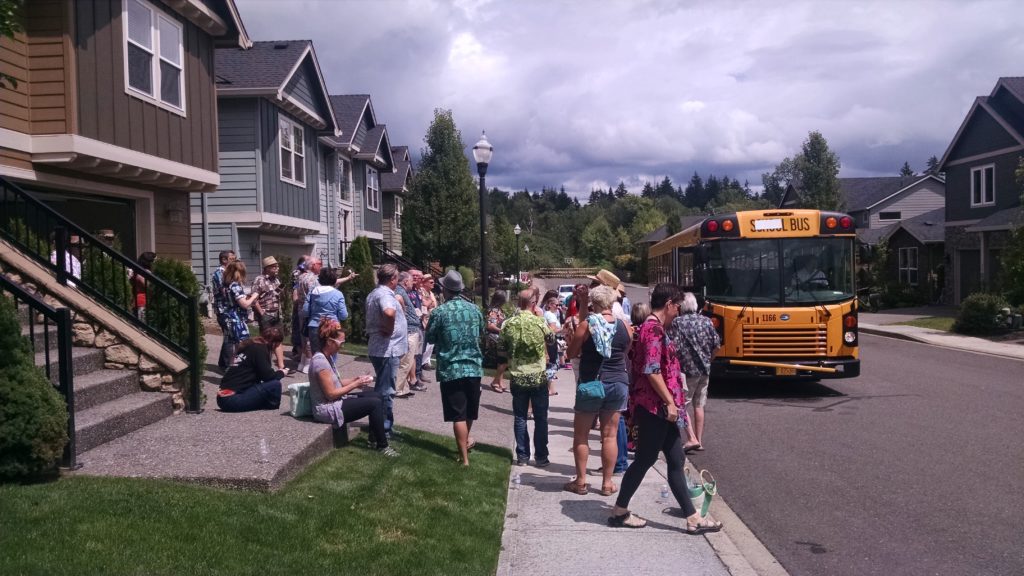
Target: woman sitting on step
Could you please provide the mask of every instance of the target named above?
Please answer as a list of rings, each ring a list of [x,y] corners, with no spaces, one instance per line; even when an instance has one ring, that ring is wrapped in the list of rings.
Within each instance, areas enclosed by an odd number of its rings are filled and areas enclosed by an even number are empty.
[[[283,372],[274,370],[271,359],[276,349],[282,345],[283,335],[278,327],[267,327],[258,338],[243,340],[237,354],[237,363],[229,368],[223,376],[217,398],[218,407],[225,412],[243,412],[247,411],[279,408],[282,391],[281,380],[284,376]]]
[[[345,334],[339,322],[332,318],[324,318],[319,324],[317,333],[321,348],[311,359],[309,368],[310,382],[309,390],[314,420],[331,424],[336,430],[348,423],[368,416],[369,421],[370,445],[386,456],[396,458],[399,454],[389,444],[384,427],[384,404],[381,395],[373,391],[355,392],[361,388],[372,383],[376,380],[370,374],[342,380],[333,359],[339,351],[345,340]]]

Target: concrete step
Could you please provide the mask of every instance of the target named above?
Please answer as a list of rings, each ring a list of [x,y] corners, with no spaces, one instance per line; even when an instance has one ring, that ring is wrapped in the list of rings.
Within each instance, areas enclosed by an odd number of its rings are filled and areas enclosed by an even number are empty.
[[[31,332],[27,323],[23,323],[22,328],[21,335],[30,340],[34,350],[41,351],[47,349],[55,350],[57,346],[57,327],[52,323],[44,327],[43,323],[37,323],[32,326]]]
[[[172,415],[173,407],[170,395],[158,393],[136,392],[81,411],[76,411],[77,453],[81,454],[105,443],[126,435]]]
[[[104,365],[105,355],[102,349],[79,347],[72,347],[72,369],[75,376],[83,375],[103,369]],[[59,368],[59,363],[56,351],[50,351],[49,358],[50,378],[52,382],[56,382]],[[36,352],[34,361],[35,365],[45,368],[47,360],[45,351]]]
[[[77,413],[99,405],[140,391],[138,375],[134,370],[109,370],[105,369],[74,377],[75,409]]]

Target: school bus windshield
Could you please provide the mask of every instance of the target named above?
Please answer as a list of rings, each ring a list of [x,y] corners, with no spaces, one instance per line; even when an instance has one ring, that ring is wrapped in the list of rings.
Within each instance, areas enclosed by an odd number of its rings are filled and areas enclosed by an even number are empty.
[[[834,302],[854,297],[854,275],[853,240],[849,238],[815,238],[787,238],[722,240],[707,243],[708,263],[706,275],[706,297],[713,301],[751,305],[810,305]]]

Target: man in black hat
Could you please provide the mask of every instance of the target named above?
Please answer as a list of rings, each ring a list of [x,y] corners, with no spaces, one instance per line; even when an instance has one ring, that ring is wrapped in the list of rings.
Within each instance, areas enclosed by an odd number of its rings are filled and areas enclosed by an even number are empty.
[[[484,332],[484,319],[479,309],[462,295],[464,287],[462,276],[453,269],[440,280],[446,301],[431,312],[426,332],[426,341],[434,345],[438,356],[437,374],[441,392],[444,421],[453,423],[453,431],[458,447],[460,460],[465,467],[469,465],[468,452],[474,443],[470,438],[472,424],[478,417],[480,394],[480,384],[483,373],[480,339]]]

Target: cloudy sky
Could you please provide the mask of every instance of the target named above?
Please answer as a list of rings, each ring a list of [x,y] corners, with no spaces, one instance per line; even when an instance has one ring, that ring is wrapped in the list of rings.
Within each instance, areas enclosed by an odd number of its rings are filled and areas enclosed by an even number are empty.
[[[760,175],[797,151],[810,130],[821,131],[842,161],[841,176],[896,175],[905,159],[919,172],[930,155],[941,156],[976,96],[989,94],[999,76],[1024,76],[1022,8],[1016,0],[759,1],[697,0],[235,0],[253,40],[312,39],[331,93],[370,93],[379,122],[387,123],[392,145],[408,145],[417,158],[435,108],[451,109],[468,151],[484,129],[495,148],[487,185],[514,189],[562,186],[585,199],[593,187],[609,188],[621,180],[636,193],[645,181],[659,182],[665,175],[682,184],[696,171],[760,183]]]

